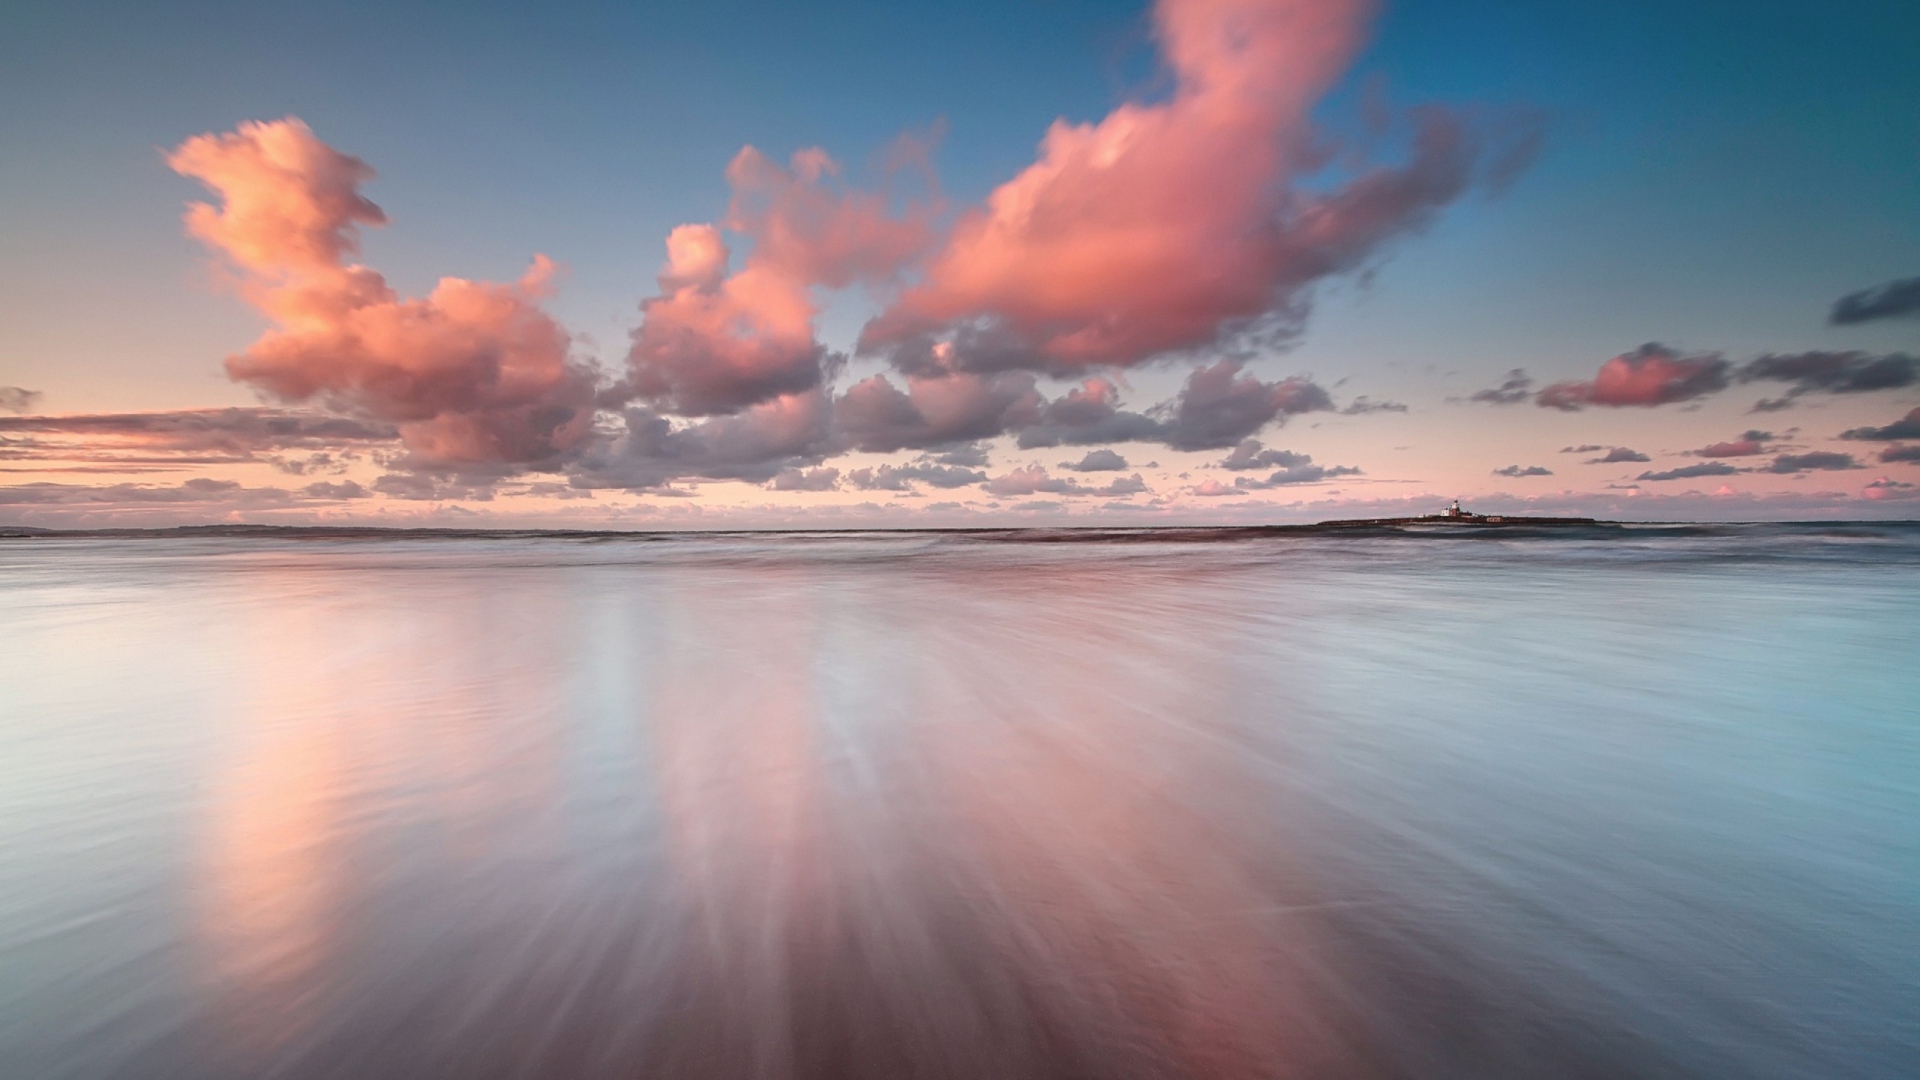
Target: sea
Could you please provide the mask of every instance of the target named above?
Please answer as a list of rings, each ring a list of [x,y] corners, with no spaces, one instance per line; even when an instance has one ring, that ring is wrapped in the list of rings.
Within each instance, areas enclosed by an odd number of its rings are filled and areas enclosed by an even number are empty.
[[[608,534],[213,529],[0,538],[0,1076],[42,1078],[753,1078],[1890,1078],[1920,1076],[1920,524],[1817,524],[1571,527]]]

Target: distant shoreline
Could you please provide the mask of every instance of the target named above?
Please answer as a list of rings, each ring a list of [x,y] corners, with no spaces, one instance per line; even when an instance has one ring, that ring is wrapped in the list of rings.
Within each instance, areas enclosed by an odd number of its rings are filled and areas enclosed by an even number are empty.
[[[144,528],[61,529],[0,525],[0,540],[53,539],[151,539],[232,538],[341,540],[493,538],[619,539],[694,536],[866,535],[871,534],[941,534],[1047,542],[1093,541],[1150,538],[1173,540],[1231,536],[1332,534],[1382,530],[1414,535],[1527,529],[1620,531],[1630,529],[1705,529],[1750,526],[1852,527],[1920,526],[1920,519],[1814,519],[1783,521],[1619,521],[1602,519],[1492,515],[1453,518],[1442,514],[1412,517],[1341,519],[1302,524],[1212,525],[894,527],[689,529],[560,529],[218,524]]]

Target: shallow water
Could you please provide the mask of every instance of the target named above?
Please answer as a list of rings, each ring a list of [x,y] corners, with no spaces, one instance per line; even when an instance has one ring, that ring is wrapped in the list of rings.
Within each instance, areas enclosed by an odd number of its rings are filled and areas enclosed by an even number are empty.
[[[0,1072],[9,1077],[1912,1077],[1920,1041],[1920,527],[1863,525],[1474,534],[914,534],[658,537],[201,537],[0,540]]]

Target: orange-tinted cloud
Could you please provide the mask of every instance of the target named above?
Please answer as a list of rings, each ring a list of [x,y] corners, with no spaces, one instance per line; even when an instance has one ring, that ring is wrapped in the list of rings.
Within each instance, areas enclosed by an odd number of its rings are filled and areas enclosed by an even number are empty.
[[[1363,41],[1370,5],[1361,0],[1161,0],[1154,13],[1155,34],[1176,86],[1168,101],[1122,105],[1095,125],[1056,121],[1046,134],[1036,162],[994,191],[984,206],[963,215],[922,280],[864,330],[861,349],[884,353],[904,371],[925,367],[932,342],[952,342],[959,366],[975,370],[1013,367],[1064,372],[1100,365],[1127,365],[1219,341],[1265,316],[1297,312],[1300,289],[1318,278],[1351,266],[1385,238],[1419,224],[1466,187],[1473,168],[1472,142],[1460,121],[1435,109],[1420,113],[1412,158],[1404,167],[1369,170],[1329,193],[1307,193],[1292,182],[1324,164],[1310,146],[1309,110],[1351,61]]]
[[[932,236],[924,209],[893,217],[883,196],[829,186],[839,167],[820,149],[801,150],[784,168],[748,146],[735,157],[726,172],[734,193],[725,227],[752,240],[753,247],[739,273],[727,274],[730,251],[720,228],[710,224],[681,225],[668,236],[668,261],[658,278],[661,294],[642,303],[643,322],[633,333],[627,390],[665,412],[698,416],[730,413],[779,396],[806,391],[822,383],[828,354],[814,337],[815,288],[844,288],[857,282],[885,280],[927,247]]]
[[[365,163],[325,145],[297,118],[244,123],[232,133],[199,135],[181,144],[167,159],[176,171],[201,181],[219,197],[219,204],[193,204],[186,215],[188,232],[224,253],[245,275],[241,292],[277,324],[246,350],[227,359],[228,374],[286,402],[321,401],[334,409],[396,424],[413,462],[425,466],[490,466],[536,464],[557,460],[584,435],[591,420],[594,381],[590,370],[570,358],[568,334],[542,308],[555,268],[543,255],[517,283],[499,284],[447,277],[426,298],[400,298],[378,272],[346,260],[358,251],[358,226],[385,224],[386,216],[357,190],[374,173]]]

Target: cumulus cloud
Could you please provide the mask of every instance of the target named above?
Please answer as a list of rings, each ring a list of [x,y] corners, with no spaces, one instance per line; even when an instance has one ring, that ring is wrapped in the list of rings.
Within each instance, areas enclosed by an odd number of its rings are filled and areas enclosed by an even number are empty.
[[[1222,342],[1263,323],[1298,318],[1308,284],[1359,263],[1391,237],[1419,228],[1472,183],[1478,140],[1459,117],[1439,110],[1417,112],[1410,157],[1402,166],[1370,168],[1343,185],[1307,187],[1296,182],[1325,163],[1315,147],[1308,114],[1362,46],[1370,6],[1360,0],[1161,0],[1154,10],[1154,33],[1174,84],[1168,100],[1121,105],[1097,123],[1054,122],[1033,164],[991,193],[984,206],[962,214],[923,276],[862,331],[861,350],[886,354],[903,370],[916,370],[933,342],[955,346],[955,362],[966,371],[1017,368],[1067,373],[1093,366],[1125,366]]]
[[[1794,474],[1812,471],[1850,470],[1864,467],[1849,454],[1833,452],[1816,451],[1800,454],[1781,454],[1761,471],[1778,474]]]
[[[1920,408],[1915,408],[1901,418],[1881,427],[1865,427],[1850,429],[1841,434],[1840,438],[1849,440],[1888,441],[1902,439],[1920,439]]]
[[[1848,325],[1889,318],[1920,315],[1920,277],[1898,280],[1843,296],[1833,305],[1828,321],[1834,325]]]
[[[1878,456],[1878,460],[1883,463],[1920,463],[1920,445],[1901,445],[1885,448]]]
[[[987,473],[979,470],[924,462],[901,465],[884,464],[875,468],[855,469],[847,478],[854,487],[865,490],[886,490],[901,491],[912,490],[915,484],[924,484],[941,489],[950,489],[988,481]]]
[[[25,413],[31,411],[44,395],[40,392],[13,386],[0,386],[0,412],[15,413]]]
[[[1093,376],[1060,397],[1045,404],[1034,421],[1020,432],[1019,447],[1024,448],[1156,440],[1162,437],[1162,423],[1148,415],[1121,410],[1119,387],[1112,379]]]
[[[1650,343],[1605,361],[1592,381],[1567,381],[1544,387],[1535,397],[1536,404],[1571,412],[1589,406],[1624,407],[1651,407],[1696,399],[1726,388],[1731,364],[1717,353],[1682,354],[1660,343]]]
[[[830,448],[831,404],[820,389],[775,398],[732,414],[695,421],[676,420],[644,406],[626,408],[619,428],[598,434],[582,451],[571,469],[570,481],[575,487],[660,489],[675,479],[696,478],[766,482],[788,469],[817,465]]]
[[[1225,359],[1194,370],[1173,402],[1165,408],[1158,439],[1178,450],[1218,449],[1233,446],[1278,419],[1307,412],[1330,410],[1333,402],[1325,389],[1305,378],[1295,377],[1266,383],[1243,371],[1239,360]]]
[[[1470,395],[1469,401],[1498,405],[1509,405],[1522,403],[1532,395],[1533,379],[1525,374],[1524,369],[1515,368],[1510,371],[1506,380],[1496,387],[1481,390]]]
[[[1737,474],[1743,470],[1731,465],[1717,461],[1679,467],[1671,470],[1642,472],[1636,479],[1640,481],[1665,481]]]
[[[1713,458],[1722,458],[1760,455],[1767,452],[1765,444],[1776,438],[1772,432],[1754,429],[1747,431],[1735,439],[1708,445],[1692,452],[1697,456]]]
[[[1511,465],[1493,471],[1493,475],[1517,478],[1522,477],[1547,476],[1553,475],[1551,470],[1541,466],[1529,466]]]
[[[1920,380],[1920,361],[1903,353],[1875,355],[1857,351],[1838,352],[1811,351],[1799,353],[1763,355],[1741,366],[1737,375],[1741,382],[1768,381],[1791,383],[1782,398],[1762,401],[1755,406],[1757,411],[1775,411],[1788,407],[1797,397],[1816,392],[1844,394],[1903,388]]]
[[[188,232],[222,253],[243,273],[242,293],[276,324],[248,349],[226,360],[229,375],[286,402],[320,401],[341,412],[395,425],[414,460],[426,466],[555,462],[585,435],[592,419],[593,374],[569,355],[569,335],[541,308],[556,270],[542,255],[517,283],[499,284],[444,277],[426,298],[400,298],[378,272],[346,260],[358,250],[358,227],[386,224],[385,214],[358,190],[374,174],[366,164],[321,142],[303,122],[292,117],[187,139],[167,159],[176,172],[200,180],[220,201],[189,206]]]
[[[885,454],[905,448],[933,448],[988,439],[1037,421],[1044,403],[1030,374],[1006,371],[989,375],[957,372],[907,376],[904,393],[884,375],[876,375],[855,384],[834,403],[838,431],[854,449]]]
[[[990,494],[1001,497],[1017,497],[1035,494],[1051,494],[1069,496],[1117,496],[1143,493],[1148,490],[1142,477],[1136,473],[1129,477],[1117,478],[1104,486],[1088,486],[1075,479],[1052,477],[1044,467],[1032,466],[1014,470],[985,482],[984,487]]]
[[[740,150],[726,171],[734,193],[725,225],[753,243],[740,271],[727,274],[731,253],[720,227],[708,223],[677,226],[667,238],[668,260],[658,277],[659,295],[642,303],[643,320],[633,333],[625,389],[661,411],[693,416],[722,414],[818,386],[826,373],[827,351],[815,338],[816,288],[843,288],[856,282],[886,280],[928,245],[932,234],[924,210],[893,217],[882,196],[834,186],[839,166],[818,148],[799,151],[784,168],[751,147]]]
[[[835,490],[839,487],[840,470],[828,467],[809,469],[787,468],[776,474],[766,485],[773,490],[784,491],[824,491]]]
[[[1128,462],[1122,455],[1109,448],[1102,448],[1090,451],[1077,462],[1062,462],[1060,467],[1073,471],[1084,472],[1121,471],[1128,468]]]

